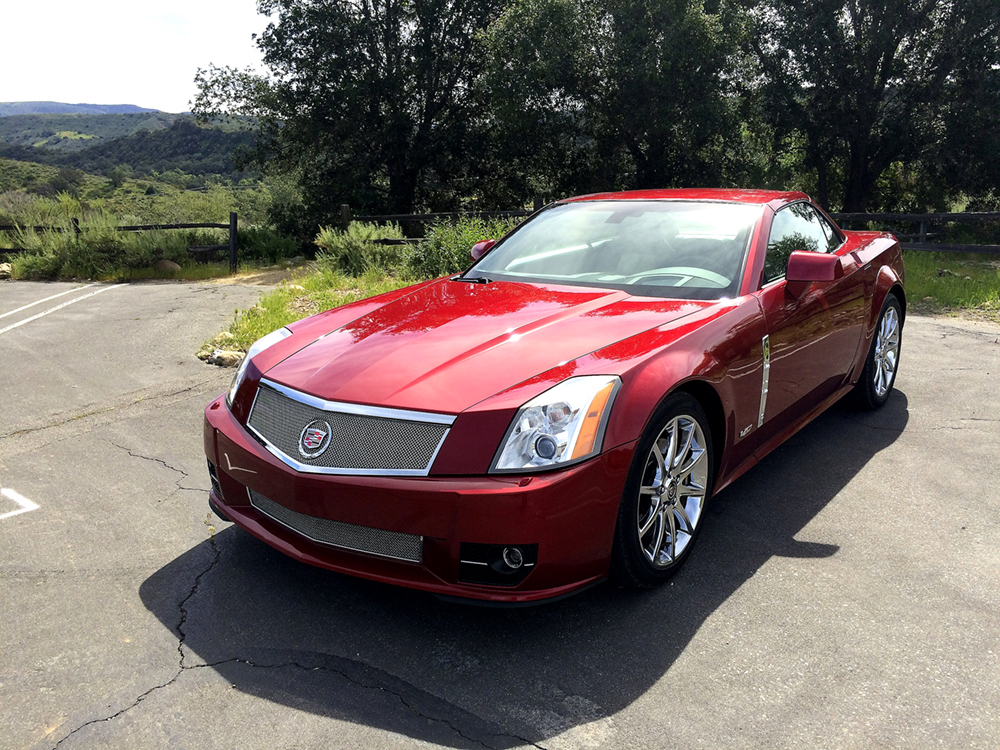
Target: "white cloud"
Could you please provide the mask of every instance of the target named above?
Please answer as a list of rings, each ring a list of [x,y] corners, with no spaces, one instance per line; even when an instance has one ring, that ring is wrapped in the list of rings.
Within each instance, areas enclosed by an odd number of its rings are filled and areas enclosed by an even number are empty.
[[[133,0],[55,0],[47,2],[6,2],[3,12],[4,40],[0,48],[0,101],[58,101],[75,103],[132,104],[174,112],[186,111],[197,93],[193,79],[198,68],[210,65],[260,68],[260,55],[251,36],[264,30],[269,20],[257,14],[255,0],[173,0],[153,3]]]

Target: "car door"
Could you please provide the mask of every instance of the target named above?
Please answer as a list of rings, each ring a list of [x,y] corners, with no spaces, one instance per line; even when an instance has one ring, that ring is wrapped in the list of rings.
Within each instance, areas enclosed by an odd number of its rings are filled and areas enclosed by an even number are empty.
[[[836,253],[842,245],[842,236],[809,202],[795,202],[778,210],[772,219],[765,256],[762,287],[756,294],[763,310],[768,339],[769,356],[765,353],[767,377],[766,393],[762,397],[757,444],[763,443],[796,421],[843,385],[854,360],[862,333],[864,310],[864,286],[856,275],[858,266],[849,254],[842,262],[845,276],[833,281],[789,286],[784,277],[789,255],[796,250]]]

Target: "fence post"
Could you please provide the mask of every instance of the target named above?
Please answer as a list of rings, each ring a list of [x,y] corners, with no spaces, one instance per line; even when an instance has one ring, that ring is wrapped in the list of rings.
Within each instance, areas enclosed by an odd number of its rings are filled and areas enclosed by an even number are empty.
[[[230,212],[229,217],[229,252],[230,274],[236,274],[238,263],[237,224],[237,212]]]
[[[351,212],[348,204],[341,204],[340,208],[341,224],[341,228],[345,233],[348,231],[351,218]]]
[[[927,243],[927,221],[920,221],[920,243]]]
[[[534,196],[533,211],[538,212],[543,206],[543,200],[541,195],[537,194]]]

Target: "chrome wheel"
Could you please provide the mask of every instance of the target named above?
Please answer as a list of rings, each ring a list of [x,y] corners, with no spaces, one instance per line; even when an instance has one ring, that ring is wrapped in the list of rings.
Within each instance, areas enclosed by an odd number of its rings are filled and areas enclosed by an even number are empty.
[[[880,398],[885,397],[891,387],[897,366],[900,342],[900,320],[898,312],[895,307],[890,306],[886,309],[878,330],[874,352],[873,383],[876,395]]]
[[[679,414],[668,421],[652,444],[642,474],[636,511],[636,528],[640,548],[648,562],[658,569],[665,569],[674,565],[692,541],[704,508],[708,485],[709,461],[706,439],[700,423],[692,416]]]

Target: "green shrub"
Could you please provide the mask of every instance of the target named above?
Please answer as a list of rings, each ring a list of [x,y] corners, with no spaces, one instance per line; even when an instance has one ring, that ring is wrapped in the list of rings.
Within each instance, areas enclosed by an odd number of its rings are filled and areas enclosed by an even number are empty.
[[[263,261],[274,263],[281,259],[294,257],[299,254],[299,246],[295,240],[279,233],[269,227],[258,227],[254,226],[238,230],[239,257],[241,262],[246,260]]]
[[[392,270],[401,266],[403,261],[402,245],[380,245],[373,241],[380,239],[403,239],[403,233],[397,224],[382,225],[353,222],[349,226],[347,232],[323,226],[313,242],[322,249],[317,255],[317,260],[320,266],[332,270],[336,269],[353,276],[360,276],[368,269]]]
[[[407,253],[406,262],[407,268],[412,275],[419,278],[437,277],[462,271],[471,264],[470,251],[475,242],[487,239],[500,239],[520,222],[516,219],[486,219],[467,217],[454,222],[441,222],[431,225],[427,230],[425,240]]]

